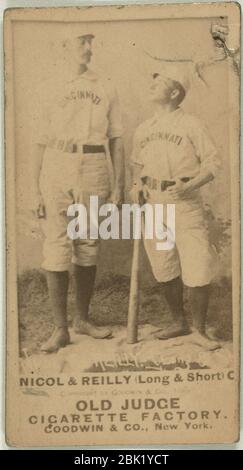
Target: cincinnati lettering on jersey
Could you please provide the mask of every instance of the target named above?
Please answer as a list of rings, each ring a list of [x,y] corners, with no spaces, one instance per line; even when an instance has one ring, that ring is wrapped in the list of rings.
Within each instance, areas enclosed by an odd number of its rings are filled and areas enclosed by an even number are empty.
[[[141,148],[144,148],[149,142],[157,140],[165,140],[171,143],[175,144],[179,146],[180,145],[182,141],[182,137],[178,135],[169,132],[163,131],[157,131],[159,132],[154,132],[149,135],[144,139],[140,142]]]
[[[76,100],[78,99],[83,100],[88,99],[92,100],[93,104],[99,105],[98,104],[100,103],[101,99],[98,95],[94,94],[92,91],[88,90],[72,90],[67,97],[67,99],[72,100]]]

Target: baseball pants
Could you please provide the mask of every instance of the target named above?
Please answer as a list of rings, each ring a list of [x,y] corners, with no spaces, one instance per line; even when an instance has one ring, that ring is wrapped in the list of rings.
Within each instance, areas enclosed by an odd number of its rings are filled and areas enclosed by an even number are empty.
[[[99,207],[104,204],[108,197],[110,192],[110,179],[106,155],[103,153],[87,154],[75,153],[68,153],[57,150],[46,148],[44,155],[40,178],[40,187],[45,206],[46,216],[42,221],[42,229],[45,237],[43,249],[44,260],[42,266],[45,269],[49,271],[64,271],[69,269],[71,263],[83,266],[91,266],[96,264],[97,260],[99,239],[89,239],[89,198],[93,195],[98,196]],[[71,240],[67,234],[67,226],[71,219],[67,214],[67,210],[70,204],[83,204],[86,208],[88,217],[87,226],[87,239],[83,239]]]
[[[185,200],[180,200],[175,203],[175,246],[168,250],[157,250],[157,243],[161,240],[155,239],[144,239],[144,246],[155,277],[158,282],[167,282],[181,275],[184,284],[190,287],[197,287],[209,284],[216,274],[217,270],[217,258],[215,249],[209,243],[208,235],[202,203],[200,197],[196,197]],[[151,204],[158,203],[164,204],[168,203],[164,196],[150,193],[150,197],[146,202]],[[164,230],[167,231],[166,220],[163,220]]]

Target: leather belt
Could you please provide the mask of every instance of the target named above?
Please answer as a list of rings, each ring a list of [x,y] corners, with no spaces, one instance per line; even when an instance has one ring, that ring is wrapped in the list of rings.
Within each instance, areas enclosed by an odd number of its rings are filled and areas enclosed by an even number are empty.
[[[82,145],[74,143],[70,141],[64,140],[55,140],[49,142],[48,147],[65,152],[70,153],[81,153],[85,154],[92,153],[90,154],[101,153],[105,153],[105,146],[103,145],[87,144]]]
[[[83,152],[84,154],[89,153],[105,153],[105,149],[104,145],[92,145],[86,144],[84,145],[83,146]]]
[[[143,184],[145,184],[151,189],[152,189],[163,192],[164,191],[169,187],[175,185],[176,183],[175,181],[171,180],[159,180],[155,178],[147,176],[141,178]],[[182,181],[186,183],[187,182],[193,178],[191,177],[182,177],[181,180]]]

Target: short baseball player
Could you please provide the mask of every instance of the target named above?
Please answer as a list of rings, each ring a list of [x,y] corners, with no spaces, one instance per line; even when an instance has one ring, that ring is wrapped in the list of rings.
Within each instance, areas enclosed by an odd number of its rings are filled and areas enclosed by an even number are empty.
[[[193,321],[195,329],[194,340],[203,347],[213,349],[219,347],[218,343],[210,338],[206,333],[206,324],[209,296],[209,285],[215,274],[215,252],[209,243],[200,193],[200,188],[210,182],[216,175],[219,165],[217,150],[207,131],[198,118],[183,111],[180,106],[190,86],[190,81],[186,72],[178,71],[178,67],[166,66],[162,72],[153,74],[150,96],[156,108],[156,113],[138,127],[135,133],[132,157],[134,181],[134,185],[131,194],[134,202],[138,202],[142,193],[147,203],[175,204],[175,244],[173,248],[164,251],[156,249],[157,239],[144,239],[144,245],[156,280],[162,284],[165,297],[169,305],[173,319],[171,326],[158,332],[156,337],[163,340],[189,334],[190,330],[183,308],[183,283],[190,288],[193,312]]]
[[[95,282],[98,247],[98,240],[89,239],[72,241],[67,235],[67,226],[71,219],[66,214],[69,205],[82,202],[88,209],[90,195],[96,195],[99,199],[99,205],[108,200],[119,205],[123,197],[123,152],[121,116],[117,94],[109,79],[99,77],[96,73],[88,68],[92,54],[92,44],[94,35],[89,32],[81,32],[81,34],[70,39],[66,43],[69,51],[77,66],[77,74],[62,90],[61,94],[47,113],[44,130],[37,139],[36,153],[33,162],[35,193],[33,204],[33,210],[41,220],[45,237],[44,244],[44,261],[42,266],[46,271],[50,299],[54,320],[55,328],[50,338],[41,348],[44,352],[54,352],[70,343],[66,310],[69,279],[69,267],[73,264],[76,293],[77,311],[74,318],[75,333],[86,334],[96,338],[108,338],[111,334],[111,329],[104,327],[98,327],[91,323],[88,317],[90,302]],[[111,184],[111,165],[113,169],[113,188]]]

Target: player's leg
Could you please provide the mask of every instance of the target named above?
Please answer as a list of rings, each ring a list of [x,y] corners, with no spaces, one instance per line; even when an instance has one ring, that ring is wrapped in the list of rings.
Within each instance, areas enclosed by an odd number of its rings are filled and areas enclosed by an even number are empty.
[[[192,340],[197,344],[207,349],[212,350],[217,349],[221,347],[219,342],[214,340],[207,332],[207,326],[208,310],[210,285],[203,285],[205,286],[190,287],[190,295],[191,303],[193,314],[193,323],[195,330]]]
[[[205,286],[193,287],[189,288],[190,290],[190,302],[192,306],[193,312],[193,323],[198,332],[205,335],[206,331],[206,323],[209,301],[210,285],[203,285]]]
[[[52,199],[52,204],[46,203],[46,220],[43,226],[46,237],[44,243],[44,260],[42,267],[45,269],[52,315],[55,328],[49,340],[41,346],[41,350],[47,352],[53,352],[70,343],[70,339],[68,330],[67,313],[67,301],[69,278],[69,274],[68,270],[70,265],[72,252],[71,240],[68,240],[66,233],[67,220],[65,214],[59,211],[59,200],[56,206],[56,211]]]
[[[53,321],[55,328],[50,338],[40,347],[43,352],[52,352],[57,351],[61,347],[63,347],[70,343],[70,338],[68,330],[67,317],[67,297],[68,291],[69,275],[68,271],[58,272],[50,271],[46,271],[47,282],[48,286],[49,297],[53,316]]]
[[[79,334],[86,334],[95,338],[99,339],[108,338],[111,334],[111,330],[106,327],[99,327],[89,320],[89,313],[90,303],[94,288],[96,272],[96,265],[90,266],[81,266],[74,263],[74,277],[76,297],[76,302],[77,310],[74,316],[73,321],[74,331]]]
[[[74,263],[74,270],[73,268],[74,275],[75,289],[76,295],[76,299],[78,314],[79,319],[83,321],[87,321],[89,313],[89,307],[94,288],[96,273],[97,268],[96,265],[92,266],[80,266]]]
[[[87,240],[75,240],[73,247],[74,282],[75,282],[76,302],[77,310],[74,316],[73,323],[75,332],[79,334],[86,334],[98,339],[102,339],[111,336],[111,330],[107,327],[96,326],[89,318],[90,303],[94,289],[96,273],[96,266],[98,254],[99,240],[90,239],[89,231],[91,222],[90,207],[90,196],[94,195],[98,196],[98,207],[106,200],[109,190],[109,180],[106,165],[106,161],[104,156],[87,155],[83,160],[81,177],[80,181],[77,181],[77,186],[75,196],[75,201],[84,205],[87,211]]]
[[[183,306],[183,285],[180,277],[175,278],[170,281],[162,283],[162,287],[165,297],[170,309],[172,316],[172,325],[158,332],[155,336],[159,339],[167,339],[175,337],[180,336],[186,335],[190,333],[190,329],[188,324],[186,318]]]
[[[68,157],[62,153],[49,150],[44,161],[41,177],[41,189],[44,200],[46,216],[42,221],[42,228],[45,236],[43,253],[44,257],[44,261],[42,265],[46,272],[50,304],[55,328],[50,338],[42,345],[41,350],[47,352],[54,352],[70,343],[70,338],[68,330],[67,313],[67,298],[68,292],[69,274],[68,270],[71,264],[72,248],[72,244],[67,235],[67,227],[68,219],[66,214],[67,208],[72,202],[72,197],[69,189],[69,171],[70,165]],[[60,171],[56,171],[57,166]]]
[[[147,239],[144,235],[143,240],[146,252],[155,278],[161,285],[163,293],[169,306],[172,317],[172,323],[170,327],[164,328],[155,334],[158,339],[167,339],[182,335],[189,334],[190,330],[186,320],[185,313],[183,307],[183,285],[180,276],[181,273],[178,255],[176,247],[164,250],[157,249],[157,239]]]
[[[181,230],[177,230],[177,246],[180,258],[183,282],[189,289],[189,295],[191,302],[193,321],[193,325],[196,331],[193,336],[194,341],[207,349],[215,349],[220,347],[219,343],[210,338],[206,331],[210,288],[209,285],[215,274],[215,269],[217,262],[215,254],[208,240],[208,234],[204,222],[203,212],[201,207],[193,207],[185,213],[179,214],[179,219]]]

